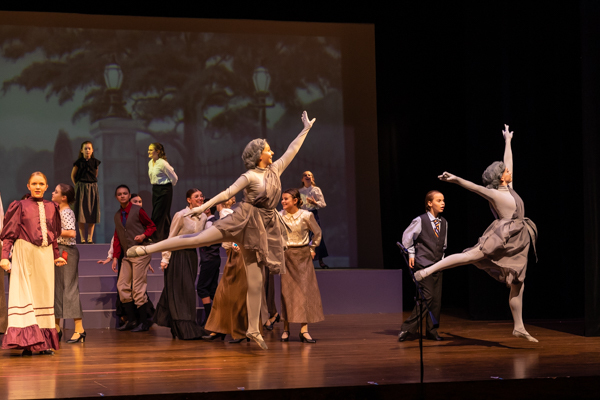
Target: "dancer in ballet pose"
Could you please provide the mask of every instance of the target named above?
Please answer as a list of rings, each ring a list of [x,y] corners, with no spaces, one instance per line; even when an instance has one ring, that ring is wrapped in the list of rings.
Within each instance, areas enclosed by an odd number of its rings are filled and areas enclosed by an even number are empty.
[[[435,272],[468,264],[472,264],[485,271],[495,279],[506,284],[510,288],[509,303],[514,322],[513,335],[534,342],[539,342],[526,331],[522,317],[522,304],[528,252],[531,241],[535,247],[537,237],[537,229],[534,223],[524,216],[524,202],[514,190],[512,177],[513,165],[511,142],[513,134],[506,124],[503,133],[505,144],[504,161],[493,162],[484,172],[482,177],[485,188],[446,172],[439,176],[441,180],[457,184],[480,195],[489,201],[493,213],[496,218],[480,238],[476,245],[462,253],[449,256],[427,268],[415,272],[415,278],[419,281]]]
[[[272,162],[273,152],[265,139],[253,139],[243,151],[242,158],[248,171],[241,175],[232,186],[199,207],[194,208],[190,213],[200,213],[216,204],[226,201],[244,189],[244,199],[235,209],[233,213],[218,221],[208,229],[198,233],[173,237],[155,244],[130,248],[127,253],[128,257],[142,256],[156,252],[171,251],[204,246],[216,243],[234,242],[240,245],[245,264],[248,284],[247,302],[248,316],[248,329],[246,336],[254,340],[262,349],[268,349],[259,330],[261,302],[263,286],[263,276],[261,268],[266,265],[273,273],[284,273],[284,246],[286,242],[288,229],[275,208],[281,196],[281,187],[280,176],[298,152],[315,120],[310,120],[306,112],[302,113],[304,128],[289,146],[285,153],[276,161]]]

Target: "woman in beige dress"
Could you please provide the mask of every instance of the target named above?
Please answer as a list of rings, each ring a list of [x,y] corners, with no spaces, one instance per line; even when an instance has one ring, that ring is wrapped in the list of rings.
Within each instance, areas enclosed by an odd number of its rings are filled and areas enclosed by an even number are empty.
[[[315,248],[319,245],[321,238],[321,230],[312,212],[300,209],[302,202],[299,191],[295,189],[289,189],[283,192],[281,201],[283,208],[281,214],[284,220],[291,230],[288,234],[287,249],[285,253],[285,258],[287,273],[281,276],[281,309],[284,322],[284,331],[280,341],[288,342],[290,335],[290,323],[301,323],[300,342],[312,343],[316,342],[308,332],[308,324],[324,320],[320,293],[312,261],[315,256]],[[313,233],[312,242],[309,238],[309,231]]]

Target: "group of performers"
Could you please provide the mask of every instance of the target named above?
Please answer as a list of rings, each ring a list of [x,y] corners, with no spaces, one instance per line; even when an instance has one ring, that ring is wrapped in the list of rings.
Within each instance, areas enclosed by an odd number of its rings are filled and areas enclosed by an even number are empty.
[[[279,178],[301,147],[314,121],[304,111],[302,118],[304,128],[279,160],[273,162],[273,152],[265,139],[252,140],[245,148],[242,157],[248,170],[228,189],[206,201],[198,189],[190,189],[186,194],[187,207],[170,218],[169,211],[172,198],[172,187],[177,181],[177,175],[167,161],[162,145],[154,143],[149,146],[149,174],[153,189],[153,217],[149,217],[134,201],[127,185],[118,186],[114,194],[121,207],[114,217],[115,233],[107,259],[99,262],[105,264],[112,261],[113,270],[119,273],[117,286],[125,320],[118,330],[145,331],[154,323],[170,327],[173,337],[184,339],[214,339],[229,334],[237,341],[253,339],[262,349],[268,349],[260,329],[270,329],[280,318],[276,311],[268,319],[265,284],[272,274],[282,274],[282,313],[285,325],[281,341],[289,341],[289,323],[301,323],[300,340],[307,343],[315,342],[308,332],[308,324],[323,320],[322,305],[312,261],[322,238],[317,210],[326,205],[310,171],[304,172],[303,195],[296,189],[287,190],[283,195]],[[49,355],[58,349],[61,334],[60,318],[75,319],[75,331],[68,343],[84,342],[86,338],[79,299],[75,224],[79,223],[81,243],[93,243],[93,228],[99,217],[97,181],[99,161],[93,155],[93,144],[84,142],[71,175],[76,188],[59,183],[53,194],[53,202],[42,199],[49,183],[41,172],[33,172],[27,185],[31,192],[22,200],[13,202],[8,209],[0,238],[3,242],[1,267],[10,273],[8,324],[2,346],[7,349],[22,349],[24,356],[36,351]],[[207,332],[197,325],[194,281],[198,265],[196,248],[201,248],[201,254],[210,254],[210,246],[226,246],[228,256],[224,276],[219,285],[198,283],[198,294],[205,293],[212,302],[205,303]],[[164,272],[165,286],[155,312],[145,292],[151,253],[162,252],[161,268]],[[235,194],[244,190],[244,200],[235,204]],[[210,210],[219,207],[219,220],[212,219]],[[205,273],[213,283],[219,270]],[[275,208],[280,200],[284,209],[280,215]],[[309,211],[300,209],[304,201],[312,206]],[[327,255],[324,248],[319,264],[327,268],[321,259]],[[68,206],[74,202],[75,214]]]
[[[247,169],[231,186],[209,200],[196,188],[186,192],[187,207],[170,218],[173,185],[177,184],[177,175],[167,161],[163,146],[155,142],[148,148],[150,180],[153,186],[153,214],[149,217],[126,185],[117,186],[115,196],[120,206],[114,217],[115,232],[107,260],[119,274],[117,286],[124,319],[118,330],[145,331],[154,323],[171,328],[172,338],[216,340],[230,334],[235,342],[253,339],[263,350],[268,348],[263,336],[281,317],[274,308],[272,274],[281,274],[281,316],[285,324],[281,341],[290,341],[290,323],[301,323],[300,341],[315,343],[308,331],[308,324],[324,320],[320,295],[313,265],[314,258],[326,269],[323,259],[326,255],[317,209],[325,207],[325,200],[310,171],[303,173],[302,188],[282,191],[280,177],[300,149],[315,120],[303,112],[303,129],[279,159],[273,161],[274,153],[265,139],[254,139],[244,148],[242,158]],[[8,324],[1,346],[6,349],[22,349],[25,356],[36,350],[48,355],[60,347],[60,318],[74,318],[76,330],[68,343],[85,342],[77,278],[78,253],[75,244],[75,222],[79,223],[81,243],[93,243],[93,225],[99,218],[97,180],[99,160],[94,159],[92,143],[84,142],[71,175],[76,188],[59,183],[50,202],[42,198],[49,185],[42,172],[32,173],[27,185],[31,193],[8,207],[0,237],[3,245],[0,266],[10,273]],[[447,221],[440,216],[445,206],[443,193],[431,190],[425,197],[426,213],[414,219],[403,235],[403,242],[410,252],[409,265],[423,289],[428,306],[438,320],[441,306],[441,270],[472,263],[511,288],[509,302],[514,321],[513,335],[537,342],[525,329],[522,319],[522,302],[528,250],[531,242],[535,243],[537,232],[535,225],[524,216],[523,202],[513,189],[511,140],[513,135],[506,127],[503,132],[505,143],[504,161],[492,163],[483,174],[485,188],[445,172],[439,176],[440,180],[456,183],[482,196],[490,202],[495,219],[474,247],[462,253],[444,257],[447,241]],[[195,280],[198,264],[197,248],[201,248],[201,266],[210,265],[212,253],[221,245],[226,248],[227,261],[222,278],[217,287],[218,268],[207,267],[198,284],[198,292],[206,309],[205,331],[196,322]],[[146,292],[147,276],[152,253],[162,253],[161,267],[164,271],[165,285],[155,312]],[[415,333],[419,312],[415,309],[400,331],[399,342]],[[442,340],[430,320],[427,326],[427,338]],[[235,203],[235,195],[242,191],[243,201]],[[280,201],[284,210],[277,212],[276,207]],[[74,202],[76,213],[68,206]],[[218,210],[220,219],[213,218]]]

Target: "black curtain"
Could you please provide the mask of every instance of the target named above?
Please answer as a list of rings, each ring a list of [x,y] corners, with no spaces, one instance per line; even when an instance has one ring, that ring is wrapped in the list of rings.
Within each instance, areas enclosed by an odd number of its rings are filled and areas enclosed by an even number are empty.
[[[386,267],[399,267],[403,262],[393,245],[412,218],[423,212],[423,197],[429,189],[440,189],[446,197],[445,215],[449,223],[449,255],[473,246],[493,218],[486,200],[457,186],[437,181],[437,174],[448,171],[480,184],[481,173],[492,162],[503,158],[503,142],[501,131],[505,122],[516,132],[513,142],[515,190],[524,198],[526,213],[538,226],[540,234],[538,245],[539,264],[531,254],[526,283],[523,312],[526,319],[553,318],[583,318],[584,259],[580,244],[584,241],[582,154],[580,9],[578,3],[553,4],[521,2],[479,2],[439,5],[434,9],[425,5],[402,6],[402,10],[384,23],[376,24],[379,136],[383,238],[391,238],[383,246]],[[477,319],[510,319],[507,288],[472,265],[446,271],[444,280],[443,306],[466,309],[471,317]],[[405,309],[412,307],[413,288],[405,274]]]
[[[600,336],[600,330],[600,227],[599,208],[600,170],[600,164],[597,160],[600,154],[600,142],[597,137],[600,132],[600,2],[588,0],[582,2],[581,13],[582,27],[581,31],[582,49],[583,142],[584,202],[583,210],[585,239],[584,246],[585,268],[585,336]]]

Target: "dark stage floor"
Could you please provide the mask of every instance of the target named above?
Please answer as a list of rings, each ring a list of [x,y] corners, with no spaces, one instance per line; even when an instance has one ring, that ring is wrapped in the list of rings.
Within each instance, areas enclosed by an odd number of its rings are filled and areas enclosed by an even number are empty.
[[[149,333],[118,332],[114,330],[89,330],[87,344],[65,345],[53,356],[21,357],[18,351],[0,351],[0,385],[2,398],[60,398],[143,395],[139,398],[158,398],[149,394],[180,394],[160,398],[196,398],[192,393],[204,392],[201,398],[350,398],[418,398],[420,394],[419,377],[419,349],[417,340],[397,343],[397,335],[403,316],[399,314],[328,315],[326,321],[310,326],[310,333],[319,341],[314,345],[300,343],[298,336],[299,325],[294,326],[290,343],[280,343],[279,337],[283,328],[281,322],[266,337],[270,349],[264,352],[255,343],[231,344],[224,342],[180,341],[172,340],[168,329],[153,327]],[[527,324],[527,330],[541,341],[534,343],[512,337],[511,322],[470,321],[456,316],[444,315],[440,331],[445,340],[441,342],[424,341],[425,373],[425,398],[491,398],[505,390],[512,392],[511,398],[524,398],[523,382],[531,382],[530,387],[556,388],[551,391],[557,399],[563,390],[577,398],[598,387],[600,372],[600,337],[587,338],[577,334],[580,322],[559,322]]]

